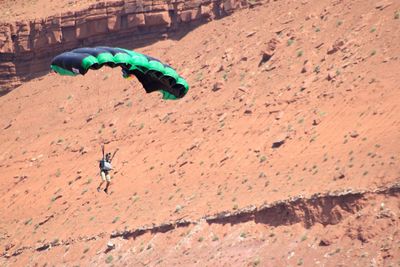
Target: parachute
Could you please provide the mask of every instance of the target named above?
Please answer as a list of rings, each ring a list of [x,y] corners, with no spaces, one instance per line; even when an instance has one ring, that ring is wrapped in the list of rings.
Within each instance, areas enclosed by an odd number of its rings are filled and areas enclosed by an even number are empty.
[[[107,47],[95,47],[91,48],[78,48],[71,51],[60,54],[53,58],[50,68],[61,75],[75,76],[80,74],[85,75],[89,69],[97,70],[105,65],[113,68],[118,66],[122,68],[122,73],[124,78],[135,76],[143,86],[146,92],[149,93],[156,91],[160,91],[163,95],[163,99],[178,99],[184,97],[188,91],[189,87],[188,83],[170,66],[161,62],[157,59],[128,49]]]

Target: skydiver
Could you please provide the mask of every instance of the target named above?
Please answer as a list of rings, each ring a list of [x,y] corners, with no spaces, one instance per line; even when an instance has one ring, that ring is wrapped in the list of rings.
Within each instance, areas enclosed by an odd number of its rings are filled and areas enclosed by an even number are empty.
[[[99,162],[100,174],[102,180],[97,188],[97,190],[99,193],[104,182],[106,182],[106,186],[104,190],[104,192],[108,194],[108,190],[111,183],[111,177],[109,172],[113,169],[111,163],[118,149],[117,149],[111,157],[111,152],[104,154],[104,147],[102,144],[102,158]]]

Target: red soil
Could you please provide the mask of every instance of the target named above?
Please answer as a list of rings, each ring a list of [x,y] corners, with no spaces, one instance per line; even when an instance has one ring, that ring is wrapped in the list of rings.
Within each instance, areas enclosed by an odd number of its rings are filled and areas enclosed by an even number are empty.
[[[353,263],[357,266],[394,266],[399,263],[399,222],[400,208],[398,194],[373,194],[359,200],[360,209],[337,209],[337,220],[325,225],[318,222],[307,227],[302,221],[272,225],[252,220],[233,224],[198,224],[161,233],[147,233],[135,239],[111,238],[117,249],[104,254],[111,232],[171,221],[181,218],[197,220],[206,215],[281,200],[300,195],[310,198],[312,194],[345,190],[371,190],[400,181],[399,155],[400,149],[400,93],[399,89],[400,19],[396,19],[400,5],[395,1],[381,9],[374,1],[326,1],[271,1],[253,9],[239,11],[231,16],[201,26],[177,41],[168,40],[137,50],[170,63],[192,85],[188,95],[180,101],[162,101],[158,94],[146,95],[138,82],[121,79],[120,70],[106,68],[73,78],[50,74],[26,83],[0,99],[0,133],[2,178],[0,182],[0,263],[6,265],[62,264],[105,265],[109,262],[119,265],[190,265],[333,266]],[[97,165],[102,141],[108,150],[120,149],[116,157],[111,194],[97,193],[96,188],[100,180]],[[55,247],[38,252],[34,249],[52,241]],[[272,149],[274,142],[283,142],[281,146]],[[326,207],[315,205],[316,210]]]

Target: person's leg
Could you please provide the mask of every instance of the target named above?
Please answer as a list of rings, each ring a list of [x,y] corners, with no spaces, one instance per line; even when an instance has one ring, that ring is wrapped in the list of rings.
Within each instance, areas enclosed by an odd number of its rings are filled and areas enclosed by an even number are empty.
[[[105,171],[101,171],[101,172],[100,174],[102,179],[98,187],[97,186],[97,191],[100,191],[101,187],[106,180],[106,176],[104,172]]]
[[[104,190],[105,193],[108,193],[108,189],[111,183],[111,179],[110,174],[107,173],[106,178],[106,188]]]
[[[105,186],[104,192],[108,194],[108,190],[110,183],[108,180],[106,183],[106,188]]]
[[[97,191],[100,192],[101,188],[102,184],[103,186],[104,181],[101,181],[98,187],[97,186]]]

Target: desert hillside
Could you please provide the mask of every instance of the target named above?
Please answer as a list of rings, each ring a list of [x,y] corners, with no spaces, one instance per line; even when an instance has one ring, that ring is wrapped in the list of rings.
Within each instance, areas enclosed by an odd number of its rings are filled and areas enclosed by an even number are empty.
[[[199,26],[179,38],[163,40],[135,50],[160,59],[174,67],[190,84],[189,92],[182,100],[164,101],[158,93],[146,94],[138,81],[122,79],[120,69],[103,68],[78,77],[65,77],[52,73],[30,80],[0,98],[0,166],[2,171],[0,188],[0,265],[8,266],[321,266],[398,266],[400,262],[400,89],[400,3],[393,1],[352,0],[290,1],[278,0],[239,10],[228,16]],[[99,181],[98,161],[101,156],[100,144],[105,144],[107,152],[118,148],[110,193],[96,192]],[[13,8],[28,5],[21,1],[1,1],[0,6],[8,7],[10,14],[28,14]]]

